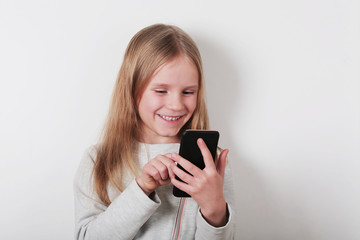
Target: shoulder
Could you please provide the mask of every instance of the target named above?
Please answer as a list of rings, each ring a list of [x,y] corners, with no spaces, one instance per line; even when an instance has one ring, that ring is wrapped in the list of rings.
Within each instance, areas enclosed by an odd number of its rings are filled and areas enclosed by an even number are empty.
[[[100,148],[100,144],[95,144],[97,145],[92,145],[85,149],[85,150],[82,157],[80,162],[80,166],[94,165],[95,162],[97,157],[98,152]]]
[[[97,145],[93,145],[87,148],[84,152],[80,162],[77,169],[76,173],[74,177],[74,183],[77,185],[82,185],[85,179],[86,182],[90,179],[91,179],[94,166],[96,159],[97,154],[99,147],[98,143]]]
[[[94,163],[95,163],[97,154],[99,150],[100,146],[100,144],[96,144],[91,146],[86,149],[84,154],[83,159],[84,161],[84,158],[90,160]]]
[[[96,192],[94,186],[94,180],[93,176],[94,166],[96,160],[98,145],[94,145],[86,148],[84,152],[73,179],[73,185],[74,195],[76,203],[76,206],[80,206],[84,209],[88,209],[92,208],[95,203],[96,208],[103,209],[105,205],[103,205]]]

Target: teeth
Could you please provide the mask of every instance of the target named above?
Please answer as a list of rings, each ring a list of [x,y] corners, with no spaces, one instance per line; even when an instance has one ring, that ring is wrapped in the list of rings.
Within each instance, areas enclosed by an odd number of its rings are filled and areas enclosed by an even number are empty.
[[[179,119],[180,118],[182,117],[180,116],[176,117],[172,117],[158,114],[160,115],[159,116],[166,120],[170,121],[174,121]]]

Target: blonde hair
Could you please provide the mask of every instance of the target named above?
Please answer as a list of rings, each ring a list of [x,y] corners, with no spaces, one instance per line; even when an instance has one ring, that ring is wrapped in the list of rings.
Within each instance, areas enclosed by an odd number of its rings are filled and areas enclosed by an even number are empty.
[[[94,184],[95,190],[102,202],[109,205],[111,202],[108,195],[107,188],[109,183],[113,184],[121,193],[124,189],[122,182],[122,178],[124,171],[130,171],[131,174],[136,177],[140,170],[135,159],[135,155],[140,137],[138,130],[141,126],[141,120],[138,113],[138,108],[137,104],[144,90],[155,71],[161,66],[178,56],[183,55],[192,60],[198,71],[199,77],[199,85],[196,108],[192,116],[179,133],[180,134],[186,129],[208,129],[209,125],[207,111],[204,96],[204,89],[202,63],[199,51],[194,41],[182,30],[176,26],[160,24],[156,24],[145,28],[136,33],[129,43],[124,56],[122,65],[119,72],[114,88],[108,116],[104,129],[101,141],[97,150],[97,155],[94,168]]]

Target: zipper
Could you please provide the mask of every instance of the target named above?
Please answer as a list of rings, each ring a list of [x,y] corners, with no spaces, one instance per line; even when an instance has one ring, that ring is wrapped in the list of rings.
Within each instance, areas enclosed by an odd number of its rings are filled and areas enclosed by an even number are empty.
[[[180,235],[181,225],[183,214],[185,206],[186,198],[180,198],[180,200],[177,213],[175,222],[174,231],[172,236],[172,240],[178,240]]]

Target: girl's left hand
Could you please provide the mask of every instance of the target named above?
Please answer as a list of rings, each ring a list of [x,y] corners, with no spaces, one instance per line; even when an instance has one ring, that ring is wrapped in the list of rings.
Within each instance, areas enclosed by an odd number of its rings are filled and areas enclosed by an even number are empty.
[[[205,167],[202,171],[196,166],[176,153],[171,154],[171,158],[180,165],[191,174],[189,174],[179,168],[174,163],[172,166],[172,170],[178,177],[184,181],[183,183],[172,176],[171,179],[172,184],[181,190],[189,194],[199,205],[202,215],[208,222],[210,224],[216,227],[224,226],[227,222],[226,209],[226,201],[223,192],[224,175],[225,171],[226,159],[228,153],[227,149],[221,152],[219,158],[218,165],[216,168],[213,158],[204,141],[200,137],[197,142],[203,156]]]

